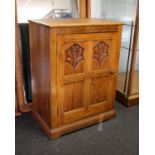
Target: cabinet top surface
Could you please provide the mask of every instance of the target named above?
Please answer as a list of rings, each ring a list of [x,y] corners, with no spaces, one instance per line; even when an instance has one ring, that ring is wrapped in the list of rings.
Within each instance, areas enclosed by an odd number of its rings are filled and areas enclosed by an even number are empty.
[[[79,26],[97,26],[112,25],[121,25],[124,23],[117,21],[106,20],[100,19],[45,19],[43,20],[29,20],[29,22],[31,22],[43,25],[50,27],[63,27],[76,26],[74,27]]]

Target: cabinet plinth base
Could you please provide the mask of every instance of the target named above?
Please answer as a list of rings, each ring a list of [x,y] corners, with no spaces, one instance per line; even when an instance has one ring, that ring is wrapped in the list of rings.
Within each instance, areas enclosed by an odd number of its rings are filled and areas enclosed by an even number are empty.
[[[33,116],[37,121],[41,127],[50,139],[56,139],[63,135],[85,127],[98,123],[100,123],[111,118],[115,117],[116,115],[116,113],[114,109],[109,111],[108,111],[104,113],[97,115],[87,118],[81,120],[61,127],[53,129],[50,128],[37,112],[33,110],[32,112]]]
[[[129,97],[125,96],[126,95],[121,92],[117,90],[116,93],[116,100],[120,101],[120,103],[121,103],[127,107],[131,107],[132,106],[140,104],[139,103],[139,94],[130,96]]]

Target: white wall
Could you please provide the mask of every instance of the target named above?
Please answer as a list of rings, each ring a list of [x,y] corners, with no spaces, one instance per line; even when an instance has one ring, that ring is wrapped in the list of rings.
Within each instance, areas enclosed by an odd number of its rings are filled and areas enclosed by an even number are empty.
[[[71,5],[70,0],[17,0],[18,10],[18,22],[20,23],[27,22],[28,19],[38,19],[43,17],[49,12],[53,9],[71,9]]]
[[[101,18],[102,16],[102,6],[101,8],[102,4],[102,0],[91,0],[91,17],[94,18],[92,17],[97,18]]]
[[[115,19],[121,20],[124,21],[130,21],[135,20],[136,7],[137,1],[138,0],[102,0],[102,6],[103,10],[102,15],[104,18]]]

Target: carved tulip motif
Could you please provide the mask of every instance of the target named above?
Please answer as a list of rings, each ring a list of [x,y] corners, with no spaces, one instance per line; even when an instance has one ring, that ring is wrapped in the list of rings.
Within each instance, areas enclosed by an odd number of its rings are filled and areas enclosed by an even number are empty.
[[[75,69],[76,67],[80,62],[80,61],[84,60],[83,51],[84,53],[84,48],[83,48],[78,44],[74,44],[64,52],[66,52],[65,62],[66,61],[68,63]]]
[[[109,54],[108,53],[108,48],[109,46],[104,42],[102,41],[98,43],[94,48],[93,54],[93,58],[97,60],[99,63],[99,65],[101,65],[103,60],[105,59],[105,56],[106,58]]]

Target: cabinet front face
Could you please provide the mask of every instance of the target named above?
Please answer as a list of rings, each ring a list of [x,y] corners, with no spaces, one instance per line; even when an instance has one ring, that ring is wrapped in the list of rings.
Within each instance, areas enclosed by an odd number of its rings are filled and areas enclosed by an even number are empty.
[[[86,34],[64,35],[58,35],[57,40],[57,73],[58,107],[58,114],[59,126],[74,122],[94,115],[102,113],[108,110],[113,109],[113,104],[115,95],[116,75],[118,65],[116,60],[118,56],[116,50],[116,35],[111,33],[93,33],[91,34]]]

